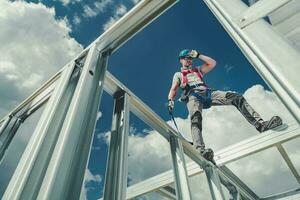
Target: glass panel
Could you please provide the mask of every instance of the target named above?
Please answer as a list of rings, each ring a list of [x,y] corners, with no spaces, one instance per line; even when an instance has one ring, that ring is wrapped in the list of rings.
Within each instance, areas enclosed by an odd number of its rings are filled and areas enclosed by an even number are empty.
[[[46,103],[31,115],[21,124],[5,153],[3,159],[0,164],[0,196],[2,196],[14,172],[23,153],[35,128],[44,109],[47,103]]]
[[[296,138],[283,144],[283,146],[288,155],[296,169],[299,175],[300,173],[300,145],[299,147],[300,141],[300,137]]]
[[[240,160],[234,162],[227,165],[241,180],[259,196],[262,197],[286,191],[298,187],[298,184],[293,176],[290,171],[285,162],[276,148],[272,148],[244,158]]]

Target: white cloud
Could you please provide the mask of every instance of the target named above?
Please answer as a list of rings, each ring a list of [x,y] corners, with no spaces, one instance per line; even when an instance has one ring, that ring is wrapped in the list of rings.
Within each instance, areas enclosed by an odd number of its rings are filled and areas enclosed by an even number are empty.
[[[100,183],[102,180],[102,176],[98,174],[92,174],[90,170],[88,168],[85,173],[85,183],[92,182],[96,182]]]
[[[270,190],[289,189],[298,184],[294,180],[284,162],[280,157],[279,152],[274,149],[258,154],[256,154],[246,159],[235,162],[229,165],[233,171],[255,191],[261,194],[267,194]],[[132,180],[129,184],[133,184],[151,177],[171,168],[171,161],[169,145],[156,131],[148,131],[147,136],[143,133],[136,133],[129,138],[129,176]],[[247,122],[234,106],[216,106],[203,111],[203,133],[207,147],[210,147],[217,151],[225,147],[259,134],[254,127]],[[255,85],[247,90],[244,95],[250,104],[261,114],[264,119],[268,119],[274,115],[280,115],[286,123],[294,120],[272,92],[266,91],[261,85]],[[197,178],[191,179],[192,192],[195,199],[207,198],[209,194],[205,175],[201,179]],[[188,119],[176,118],[180,131],[190,137],[190,124]],[[299,147],[298,142],[291,144],[290,156],[292,160],[299,160]],[[106,132],[104,137],[99,137],[99,139],[108,138],[110,132]],[[169,121],[167,123],[174,127],[173,122]],[[266,189],[265,184],[270,185],[270,189]],[[300,163],[296,161],[295,165],[298,167]]]
[[[85,199],[89,199],[87,197],[87,192],[88,192],[90,188],[88,187],[88,183],[93,182],[99,183],[102,182],[103,179],[101,175],[99,174],[92,174],[90,170],[87,168],[85,172],[84,184],[83,197],[85,197]]]
[[[24,1],[16,1],[12,2],[7,0],[2,0],[0,3],[1,10],[0,17],[0,55],[0,103],[1,101],[0,114],[1,117],[27,96],[55,73],[80,51],[82,50],[82,46],[69,36],[71,29],[66,18],[59,20],[55,19],[55,12],[54,8],[48,8],[42,4],[28,3]]]
[[[62,5],[66,5],[70,3],[70,0],[58,0],[64,4]]]
[[[135,4],[136,4],[141,1],[139,0],[130,0]]]
[[[96,10],[92,9],[90,6],[86,5],[83,7],[84,11],[84,16],[87,17],[93,17],[97,15],[98,14]]]
[[[113,1],[111,0],[103,0],[101,1],[96,1],[92,6],[86,5],[83,7],[83,12],[84,12],[83,16],[88,18],[97,16],[99,14],[105,11],[105,10],[109,5],[113,3]]]
[[[74,4],[75,3],[82,1],[80,0],[57,0],[59,1],[65,6],[66,6],[70,3]]]
[[[103,112],[99,111],[97,113],[97,120],[100,120],[98,119],[102,117],[102,113]]]
[[[73,23],[76,25],[79,25],[81,22],[81,18],[79,16],[75,15],[73,19]]]
[[[168,142],[164,138],[154,131],[148,131],[149,134],[145,136],[137,135],[131,135],[129,139],[129,143],[128,147],[129,157],[128,164],[129,176],[131,180],[129,184],[133,184],[151,177],[155,175],[159,174],[172,168],[171,162],[170,148]]]
[[[121,4],[122,5],[117,6],[114,12],[115,14],[111,17],[110,18],[103,26],[103,29],[106,30],[108,29],[123,16],[127,11],[127,9],[125,5]]]

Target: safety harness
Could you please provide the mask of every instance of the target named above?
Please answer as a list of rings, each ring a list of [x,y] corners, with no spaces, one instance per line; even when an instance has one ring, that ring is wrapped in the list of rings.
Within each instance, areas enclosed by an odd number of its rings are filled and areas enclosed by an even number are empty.
[[[182,69],[181,72],[181,84],[183,91],[181,96],[180,101],[185,102],[187,102],[190,95],[195,97],[199,99],[203,106],[203,109],[206,109],[211,107],[212,100],[211,96],[212,90],[209,88],[207,86],[204,82],[202,73],[196,68],[191,68],[193,69]],[[200,84],[189,85],[188,74],[190,74],[191,73],[195,73],[197,76],[199,80]],[[205,86],[205,93],[200,95],[200,94],[195,91],[195,88],[197,88],[201,86]]]

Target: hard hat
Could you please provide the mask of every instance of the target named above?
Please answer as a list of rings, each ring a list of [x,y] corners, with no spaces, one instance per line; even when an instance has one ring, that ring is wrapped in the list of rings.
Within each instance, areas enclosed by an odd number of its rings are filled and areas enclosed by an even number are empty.
[[[189,49],[185,49],[181,51],[180,51],[179,55],[179,59],[187,57],[189,57],[190,50]]]

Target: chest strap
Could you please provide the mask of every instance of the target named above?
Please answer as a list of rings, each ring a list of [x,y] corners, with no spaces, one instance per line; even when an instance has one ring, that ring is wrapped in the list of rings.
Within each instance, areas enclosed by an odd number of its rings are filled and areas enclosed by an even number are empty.
[[[191,69],[187,69],[181,70],[182,78],[182,84],[184,85],[188,83],[187,75],[191,73],[196,73],[197,75],[201,80],[202,82],[203,80],[203,76],[199,71],[197,68],[193,68]]]

